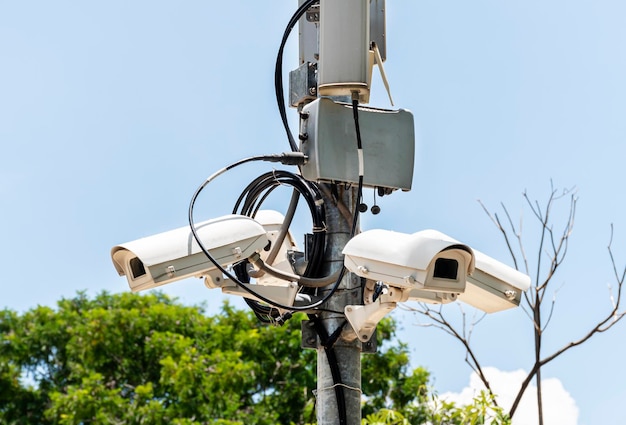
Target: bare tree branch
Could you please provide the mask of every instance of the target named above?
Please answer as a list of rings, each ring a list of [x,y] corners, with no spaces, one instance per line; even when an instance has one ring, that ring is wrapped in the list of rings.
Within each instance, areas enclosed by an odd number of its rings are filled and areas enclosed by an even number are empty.
[[[482,202],[479,199],[479,203],[495,225],[500,231],[505,240],[505,242],[511,255],[514,262],[516,268],[518,268],[517,261],[516,257],[509,240],[508,234],[500,222],[499,218],[498,218],[497,214],[491,215]],[[508,212],[507,215],[508,217]]]
[[[554,315],[556,308],[557,294],[564,285],[554,291],[549,307],[544,303],[547,291],[567,256],[570,238],[573,231],[578,200],[575,188],[564,189],[560,194],[551,183],[551,191],[544,205],[531,199],[527,192],[522,192],[523,199],[540,225],[533,283],[528,292],[524,293],[521,308],[531,321],[534,331],[534,358],[532,367],[523,381],[508,414],[513,417],[526,390],[533,380],[537,381],[537,400],[539,415],[539,423],[543,424],[543,411],[541,373],[541,368],[569,350],[586,342],[596,334],[608,331],[626,315],[626,311],[621,308],[623,283],[626,277],[626,267],[622,270],[618,271],[612,248],[613,228],[612,224],[608,247],[609,255],[616,283],[615,291],[609,287],[610,310],[593,325],[578,339],[566,343],[559,349],[548,355],[543,356],[541,351],[544,334]],[[466,313],[461,308],[462,320],[461,329],[456,328],[454,324],[445,317],[441,306],[436,310],[422,303],[419,308],[414,311],[427,317],[440,329],[452,336],[462,344],[466,351],[465,361],[478,376],[491,394],[491,389],[488,379],[484,374],[476,353],[470,343],[475,328],[482,318],[468,323]],[[522,238],[523,221],[520,217],[519,229],[515,224],[506,206],[501,204],[507,223],[506,229],[497,213],[493,213],[479,200],[479,204],[501,234],[517,270],[522,264],[526,273],[530,274],[531,269]],[[552,223],[552,217],[556,202],[569,196],[569,210],[561,231],[557,234]],[[517,252],[513,246],[513,239],[517,240]],[[545,323],[542,323],[542,313],[546,313]]]
[[[465,361],[477,375],[490,394],[494,399],[494,404],[497,405],[490,383],[485,374],[470,344],[470,340],[473,327],[484,318],[485,314],[481,315],[479,319],[471,323],[468,332],[466,324],[466,313],[460,308],[463,321],[462,329],[458,329],[449,321],[445,318],[441,304],[436,310],[424,303],[418,303],[419,308],[405,307],[409,310],[418,313],[427,317],[437,324],[435,326],[452,336],[463,345],[466,351]]]

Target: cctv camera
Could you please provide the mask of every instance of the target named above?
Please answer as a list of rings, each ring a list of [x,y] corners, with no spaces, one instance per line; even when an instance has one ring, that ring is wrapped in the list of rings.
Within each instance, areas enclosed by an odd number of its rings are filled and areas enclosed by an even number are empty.
[[[530,286],[530,278],[526,275],[442,233],[432,230],[421,231],[411,235],[383,230],[370,230],[356,236],[345,245],[344,252],[344,263],[347,269],[359,276],[378,281],[409,291],[405,299],[431,303],[447,303],[455,300],[462,301],[488,313],[495,312],[518,306],[522,295]]]
[[[359,276],[376,281],[381,281],[398,288],[427,290],[443,293],[459,293],[464,291],[468,275],[472,273],[474,266],[474,255],[469,247],[437,231],[429,230],[408,234],[376,229],[363,232],[352,238],[344,247],[344,264],[347,269]]]
[[[221,289],[222,293],[238,296],[262,302],[262,298],[269,299],[277,303],[290,306],[294,303],[298,290],[298,284],[291,280],[277,277],[273,274],[267,273],[261,270],[255,270],[250,263],[247,273],[255,280],[255,284],[236,282],[225,279],[220,270],[213,270],[206,274],[204,282],[206,287],[210,289]],[[279,212],[271,210],[259,210],[254,217],[254,221],[262,225],[266,233],[267,242],[259,252],[249,256],[252,263],[256,263],[256,257],[267,263],[274,270],[279,272],[283,277],[293,273],[289,260],[288,253],[297,249],[295,241],[288,229],[283,229],[284,216]],[[294,276],[294,280],[298,277]]]
[[[459,294],[458,300],[466,303],[488,313],[500,311],[518,306],[521,300],[521,296],[530,286],[530,280],[529,276],[490,257],[477,250],[473,250],[475,255],[475,269],[467,279],[467,284],[464,292]]]
[[[194,238],[190,228],[186,226],[147,237],[113,247],[111,251],[111,256],[115,267],[120,276],[126,276],[131,290],[135,292],[153,288],[189,277],[203,277],[215,272],[217,268],[202,251]],[[262,250],[268,243],[268,237],[265,229],[261,224],[249,217],[238,215],[230,215],[196,224],[196,231],[203,244],[220,265],[226,266],[245,259]]]

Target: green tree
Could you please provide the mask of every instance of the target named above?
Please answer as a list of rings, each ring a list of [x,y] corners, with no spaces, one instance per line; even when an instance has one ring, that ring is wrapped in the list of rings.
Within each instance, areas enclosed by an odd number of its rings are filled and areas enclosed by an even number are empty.
[[[296,315],[281,328],[261,324],[252,313],[236,309],[226,303],[219,314],[210,317],[198,306],[185,306],[162,294],[139,295],[128,293],[114,295],[103,293],[91,299],[80,292],[75,298],[61,300],[55,309],[40,306],[21,314],[8,310],[0,311],[0,422],[8,424],[210,424],[224,425],[247,424],[302,424],[315,422],[316,352],[301,349],[300,315]],[[465,423],[451,420],[437,422],[428,388],[429,373],[423,369],[409,370],[408,350],[404,344],[395,342],[395,323],[387,318],[378,328],[379,353],[363,356],[364,416],[402,418],[403,422],[387,423]],[[446,405],[449,412],[460,410],[452,405]]]
[[[300,349],[300,317],[296,317],[280,328],[266,326],[258,322],[252,313],[238,310],[225,303],[219,315],[207,316],[200,307],[183,306],[162,294],[140,296],[127,293],[116,295],[103,293],[90,300],[83,294],[59,302],[57,308],[37,307],[21,315],[9,310],[0,312],[0,417],[3,423],[27,424],[132,423],[251,423],[264,424],[313,422],[316,352]],[[405,351],[392,347],[372,358],[389,357],[391,366],[377,372],[383,382],[393,382],[405,374],[408,361]],[[392,385],[371,385],[374,395],[371,400],[380,405],[380,398],[395,390]],[[388,340],[393,334],[393,326],[389,324],[382,333]]]

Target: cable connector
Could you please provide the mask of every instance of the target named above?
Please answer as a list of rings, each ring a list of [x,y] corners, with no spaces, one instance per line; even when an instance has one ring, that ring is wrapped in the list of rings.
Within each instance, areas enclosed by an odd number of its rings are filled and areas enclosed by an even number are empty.
[[[271,162],[279,162],[285,165],[304,165],[308,161],[308,157],[304,153],[300,152],[284,152],[280,154],[268,155],[264,157],[265,160]]]
[[[290,312],[287,312],[279,316],[275,317],[273,323],[277,326],[282,326],[294,315]]]

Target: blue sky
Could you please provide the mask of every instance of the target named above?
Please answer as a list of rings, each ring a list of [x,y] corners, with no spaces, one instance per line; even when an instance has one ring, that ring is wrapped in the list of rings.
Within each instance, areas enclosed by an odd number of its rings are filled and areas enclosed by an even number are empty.
[[[289,150],[275,103],[273,81],[274,60],[284,28],[298,2],[203,1],[0,2],[0,237],[0,254],[4,262],[0,306],[22,311],[40,304],[53,306],[60,297],[72,297],[77,290],[121,292],[129,289],[112,267],[108,251],[116,244],[185,225],[187,204],[196,187],[212,172],[243,157]],[[378,199],[382,213],[363,217],[362,228],[383,228],[410,233],[432,227],[510,264],[504,243],[476,200],[497,211],[503,201],[516,219],[523,215],[529,246],[533,245],[532,218],[520,195],[525,191],[541,203],[547,199],[551,188],[576,188],[579,199],[576,221],[567,260],[556,278],[557,308],[545,338],[546,353],[578,337],[609,308],[607,284],[615,283],[607,251],[611,222],[615,227],[613,246],[619,269],[626,265],[626,223],[623,192],[626,127],[626,5],[616,0],[492,1],[387,1],[388,58],[385,67],[396,106],[411,110],[415,118],[417,144],[413,190]],[[619,406],[626,403],[624,326],[618,326],[544,368],[544,378],[557,378],[579,407],[579,424],[623,423],[625,416]],[[459,344],[437,331],[416,326],[416,318],[396,311],[402,327],[399,337],[410,344],[413,363],[431,369],[438,392],[459,392],[468,385],[470,373]],[[506,372],[530,368],[532,333],[521,309],[489,316],[474,333],[484,364]],[[216,180],[199,205],[198,215],[208,218],[228,213],[241,189],[270,166],[251,166]],[[190,304],[203,302],[214,312],[225,297],[194,280],[171,284],[163,290]],[[371,105],[390,107],[381,80],[375,72]],[[286,71],[298,66],[295,38],[289,42],[284,62]],[[555,211],[556,222],[562,222],[565,211]],[[365,201],[371,204],[372,192],[366,190]]]

